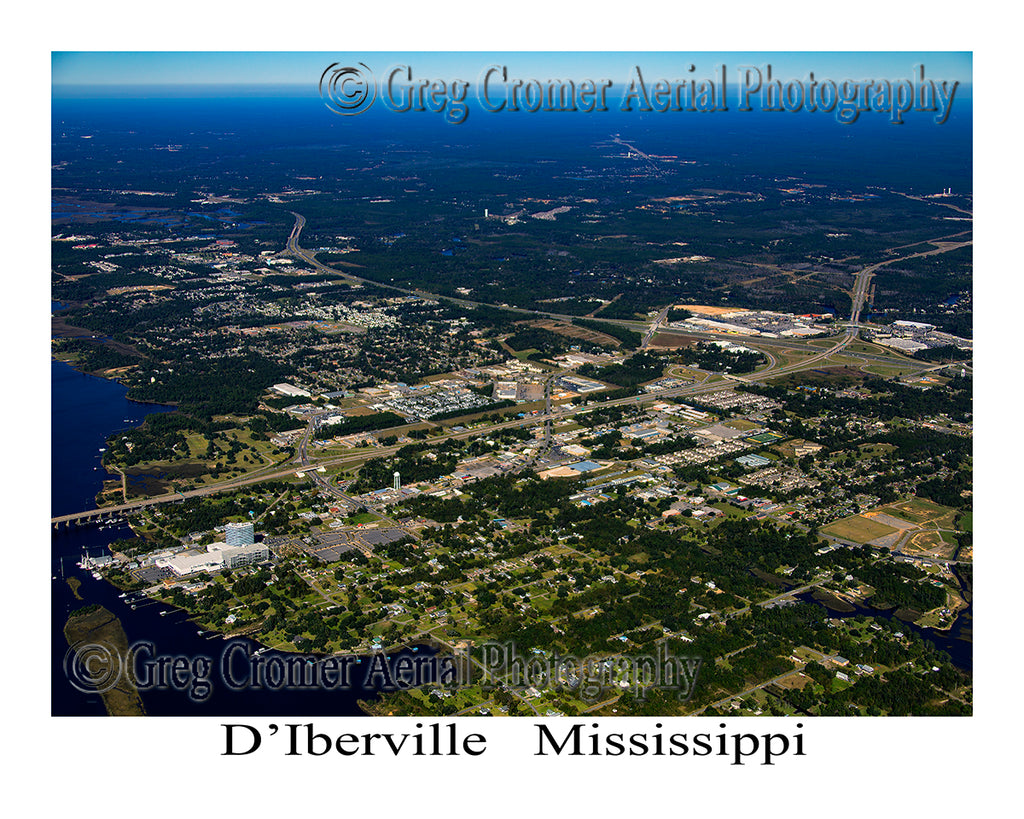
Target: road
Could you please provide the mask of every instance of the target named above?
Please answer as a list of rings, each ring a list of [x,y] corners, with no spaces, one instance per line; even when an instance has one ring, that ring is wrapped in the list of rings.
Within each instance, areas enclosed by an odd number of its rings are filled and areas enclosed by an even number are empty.
[[[610,141],[626,148],[647,162],[650,166],[652,170],[660,176],[664,173],[653,158],[637,148],[632,144],[623,140],[618,134]]]
[[[313,462],[309,455],[309,445],[315,420],[311,420],[300,442],[297,455],[278,469],[265,467],[249,475],[197,489],[179,492],[52,518],[50,523],[56,525],[86,518],[104,516],[137,510],[162,503],[177,502],[190,498],[201,497],[258,483],[290,477],[297,471],[303,471],[334,496],[349,503],[354,502],[315,471],[320,466],[343,466],[365,460],[368,452],[360,451],[344,457]],[[550,408],[550,380],[546,388],[546,408],[544,420],[549,424],[589,412],[597,407],[606,407],[649,403],[666,398],[694,396],[728,387],[730,382],[721,377],[711,377],[694,384],[601,402],[596,405],[566,405]],[[753,382],[812,368],[847,346],[856,336],[856,330],[848,329],[834,345],[798,362],[783,366],[772,356],[768,367],[744,377],[744,381]],[[539,417],[529,415],[522,419],[514,419],[489,426],[487,431],[496,431],[538,423]],[[435,444],[451,439],[463,439],[479,434],[479,430],[469,429],[459,432],[451,432],[429,439],[428,443]],[[386,457],[395,453],[400,445],[374,447],[372,457]]]
[[[50,518],[53,526],[80,520],[134,511],[156,505],[209,495],[267,481],[290,477],[297,471],[303,471],[334,497],[350,505],[356,503],[314,470],[321,466],[342,466],[364,460],[366,451],[341,458],[311,462],[309,446],[315,423],[315,417],[308,424],[295,456],[279,468],[263,467],[248,475],[209,486]],[[878,268],[910,258],[944,252],[970,243],[951,243],[946,247],[887,260],[864,268],[858,274],[851,292],[852,303],[850,323],[831,346],[797,362],[782,366],[774,355],[767,353],[769,365],[741,380],[755,382],[813,368],[844,349],[856,338],[861,326],[860,315],[872,276]],[[319,262],[298,244],[306,219],[300,214],[292,212],[296,220],[287,242],[287,252],[307,262],[322,272],[421,298],[443,299],[469,307],[496,305],[454,298],[382,283],[336,270]],[[600,407],[653,402],[664,398],[692,396],[728,387],[730,382],[721,377],[712,377],[693,384],[600,403]],[[551,379],[557,377],[557,372],[546,382],[544,419],[548,428],[544,446],[550,446],[550,426],[556,420],[563,420],[590,411],[594,407],[566,405],[552,409],[550,397]],[[493,425],[487,429],[494,431],[537,423],[537,415]],[[670,305],[661,311],[650,326],[641,325],[646,331],[645,343],[649,342],[667,316]],[[571,321],[573,316],[508,307],[512,312]],[[449,433],[430,439],[430,444],[469,437],[479,432],[472,429],[457,433]],[[397,452],[397,446],[377,447],[372,450],[373,457],[385,457]],[[848,353],[854,356],[871,360],[911,362],[901,358],[887,358],[864,353]],[[773,339],[769,346],[800,348],[799,342],[780,342]],[[610,321],[608,322],[633,328],[638,322]],[[921,371],[937,368],[921,363]],[[749,345],[757,340],[746,340]]]
[[[669,304],[664,307],[653,320],[650,327],[644,335],[641,345],[641,349],[645,350],[667,319],[667,316],[673,305]]]
[[[972,244],[971,240],[963,242],[948,242],[935,249],[915,253],[886,260],[864,268],[858,273],[851,295],[853,303],[850,321],[853,326],[852,329],[860,330],[860,315],[871,278],[877,269],[899,262],[914,258],[933,255],[958,249]]]

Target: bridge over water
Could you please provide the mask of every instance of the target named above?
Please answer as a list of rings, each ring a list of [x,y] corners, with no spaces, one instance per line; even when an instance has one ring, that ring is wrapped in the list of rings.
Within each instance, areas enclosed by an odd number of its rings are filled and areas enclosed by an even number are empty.
[[[51,524],[56,529],[63,525],[68,526],[86,523],[101,522],[118,517],[121,513],[133,511],[168,502],[180,502],[184,500],[183,496],[176,494],[172,497],[164,496],[129,503],[83,511],[51,518]]]

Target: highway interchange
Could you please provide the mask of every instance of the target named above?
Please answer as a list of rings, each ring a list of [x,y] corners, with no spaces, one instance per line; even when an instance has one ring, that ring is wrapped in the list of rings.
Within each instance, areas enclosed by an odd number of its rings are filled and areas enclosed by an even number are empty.
[[[679,387],[601,402],[600,407],[653,402],[667,398],[693,396],[727,387],[730,381],[756,382],[818,367],[839,353],[865,361],[895,363],[923,372],[939,368],[895,354],[888,356],[848,350],[849,345],[856,340],[860,329],[869,325],[862,323],[860,317],[874,272],[884,266],[909,258],[952,250],[969,243],[946,242],[936,250],[899,256],[863,268],[857,275],[851,291],[852,306],[850,319],[829,348],[820,348],[805,342],[774,339],[768,345],[744,336],[744,344],[758,349],[768,357],[768,364],[761,369],[744,377],[711,375],[701,381]],[[386,457],[394,454],[401,446],[378,446],[342,457],[314,461],[310,454],[310,444],[316,429],[319,414],[310,418],[293,456],[285,461],[256,470],[244,476],[185,492],[172,491],[167,494],[51,518],[54,527],[93,518],[110,516],[172,502],[233,490],[246,486],[286,478],[302,472],[337,500],[353,509],[357,502],[334,485],[320,472],[320,468],[351,466],[370,457]],[[302,248],[298,242],[306,219],[294,211],[295,223],[287,241],[286,254],[302,260],[321,272],[353,281],[421,298],[449,301],[466,307],[497,306],[463,299],[457,299],[362,278],[324,265],[315,258],[315,254]],[[542,413],[497,423],[486,428],[489,432],[546,422],[545,448],[550,444],[551,424],[591,410],[594,405],[551,404],[551,383],[561,372],[551,373],[545,384],[545,407]],[[647,348],[658,332],[667,329],[665,322],[671,305],[661,310],[651,322],[608,321],[643,333],[642,347]],[[813,354],[785,365],[766,347],[809,352]],[[481,429],[469,429],[430,437],[429,443],[438,444],[450,439],[461,439],[480,434]],[[571,321],[573,317],[556,313],[502,307],[507,310],[529,316]],[[721,338],[714,334],[687,331],[687,335],[711,340]]]

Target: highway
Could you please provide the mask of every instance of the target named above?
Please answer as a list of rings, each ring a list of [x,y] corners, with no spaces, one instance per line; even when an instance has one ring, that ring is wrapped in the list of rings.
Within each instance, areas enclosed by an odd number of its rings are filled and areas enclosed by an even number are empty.
[[[163,495],[52,518],[51,523],[55,525],[92,517],[111,515],[140,509],[163,503],[175,502],[236,489],[249,485],[291,477],[298,471],[306,474],[336,497],[349,503],[354,502],[315,471],[320,466],[342,466],[362,461],[369,457],[385,457],[396,453],[400,445],[374,447],[371,451],[362,450],[342,458],[323,460],[314,463],[309,456],[309,446],[315,422],[315,416],[309,423],[298,446],[297,455],[274,471],[262,471],[202,488]],[[550,379],[546,387],[546,410],[542,416],[529,415],[522,419],[514,419],[488,426],[488,432],[539,423],[542,418],[549,422],[561,421],[597,408],[652,402],[665,398],[692,396],[725,388],[730,385],[725,379],[713,377],[704,381],[684,386],[601,402],[595,405],[576,405],[568,404],[552,407],[550,400]],[[782,367],[769,367],[745,377],[746,381],[756,381],[812,367],[849,342],[848,334],[836,345],[802,361]],[[460,432],[451,432],[428,439],[425,443],[438,444],[447,440],[468,438],[480,433],[479,429],[468,429]]]
[[[637,148],[632,144],[622,139],[620,135],[615,135],[612,142],[626,148],[647,162],[650,166],[652,170],[660,176],[663,176],[663,171],[658,165],[655,159]]]
[[[576,316],[516,307],[507,307],[387,284],[332,268],[319,262],[314,254],[302,248],[299,242],[306,220],[300,213],[290,212],[296,220],[288,239],[286,253],[303,260],[321,272],[363,284],[377,287],[420,298],[444,300],[469,308],[484,307],[501,309],[531,317],[546,318],[571,323]],[[858,273],[851,291],[852,306],[846,341],[830,352],[837,352],[846,346],[863,326],[860,317],[873,274],[879,268],[907,259],[944,252],[968,245],[970,241],[959,243],[946,243],[943,247],[885,260],[864,268]],[[671,305],[667,305],[651,323],[614,319],[598,319],[606,323],[624,327],[644,334],[641,348],[646,349],[659,330],[673,331],[665,323]],[[754,345],[763,343],[769,346],[794,349],[807,348],[799,342],[777,339],[763,339],[743,336],[744,343]],[[702,339],[721,340],[722,334],[685,330],[678,333]],[[894,359],[857,352],[857,357],[890,362]]]
[[[644,336],[641,345],[642,350],[647,349],[651,341],[654,337],[662,328],[663,323],[666,321],[668,314],[673,305],[669,304],[664,307],[654,319]]]
[[[333,496],[351,505],[355,502],[314,471],[320,466],[331,467],[357,463],[370,457],[386,457],[398,451],[399,445],[376,447],[369,452],[363,450],[344,457],[313,462],[308,452],[315,421],[314,416],[300,440],[296,456],[284,465],[271,471],[266,468],[252,474],[202,488],[169,494],[52,518],[51,523],[56,525],[94,517],[98,517],[133,511],[164,503],[179,502],[186,499],[205,496],[263,482],[292,477],[297,470],[304,472]],[[545,389],[545,411],[543,416],[530,415],[492,425],[486,430],[493,431],[534,424],[543,417],[548,425],[600,407],[644,404],[667,398],[693,396],[729,387],[729,380],[713,376],[702,381],[679,387],[601,402],[595,405],[576,405],[568,404],[552,407],[550,400],[550,378]],[[783,366],[772,356],[768,367],[744,377],[746,382],[756,382],[815,367],[846,346],[856,337],[856,331],[850,327],[831,347],[798,362]],[[463,439],[479,434],[480,430],[469,429],[459,432],[452,432],[429,439],[427,443],[436,444],[451,439]],[[922,364],[922,370],[935,368]]]
[[[315,471],[320,467],[344,466],[362,461],[369,457],[386,457],[395,453],[400,445],[375,447],[369,452],[363,450],[344,457],[314,462],[310,457],[309,448],[317,416],[310,419],[298,446],[296,456],[276,467],[264,467],[248,475],[196,489],[162,495],[50,518],[53,526],[136,511],[164,503],[179,502],[264,482],[292,477],[296,472],[305,472],[316,484],[351,508],[357,503]],[[860,317],[872,275],[878,268],[909,258],[943,252],[970,243],[965,242],[934,250],[891,259],[866,267],[858,273],[851,293],[852,303],[850,323],[831,346],[797,362],[782,366],[775,356],[767,352],[768,366],[739,380],[755,382],[813,368],[843,350],[855,339],[861,326]],[[292,212],[296,220],[287,242],[287,252],[307,262],[320,271],[369,285],[423,298],[443,299],[469,307],[496,307],[490,304],[459,299],[382,283],[341,272],[320,263],[298,244],[306,219],[300,214]],[[591,410],[594,406],[566,404],[553,408],[551,402],[551,381],[562,373],[553,373],[545,385],[545,408],[541,417],[531,415],[489,426],[488,432],[534,424],[543,418],[546,424],[545,449],[550,445],[551,424]],[[599,407],[644,404],[667,398],[693,396],[729,387],[729,379],[712,376],[694,384],[598,403]],[[645,330],[644,345],[650,342],[667,317],[670,305],[662,310],[649,326],[640,325]],[[456,433],[451,432],[429,439],[430,444],[475,436],[480,430],[471,429]],[[914,363],[900,356],[891,358],[858,352],[847,354],[863,359],[901,363],[907,365]],[[572,316],[508,307],[513,312],[571,321]],[[766,346],[796,349],[817,349],[806,344],[772,339]],[[937,369],[947,365],[931,365],[921,362],[920,371]],[[638,322],[608,321],[623,326],[636,326]],[[715,334],[686,333],[689,335],[706,335],[711,338],[721,338]],[[759,341],[744,337],[744,343],[756,345]]]

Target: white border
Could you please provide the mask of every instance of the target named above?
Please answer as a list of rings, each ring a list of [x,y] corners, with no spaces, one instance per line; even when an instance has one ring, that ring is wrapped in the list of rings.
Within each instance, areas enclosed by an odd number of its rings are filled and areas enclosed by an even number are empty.
[[[976,169],[977,447],[976,482],[980,605],[976,606],[976,716],[970,719],[817,720],[807,726],[807,758],[782,760],[775,768],[732,768],[716,760],[541,759],[515,751],[518,744],[532,751],[533,726],[527,721],[484,720],[491,750],[476,760],[294,759],[271,754],[222,760],[218,720],[95,720],[50,718],[46,686],[23,678],[35,665],[21,660],[23,650],[33,651],[31,621],[49,598],[48,560],[32,558],[27,583],[15,559],[7,571],[17,618],[7,613],[18,656],[6,665],[7,702],[18,712],[7,738],[19,760],[12,772],[15,790],[48,807],[89,816],[136,809],[160,816],[191,809],[206,814],[220,807],[261,816],[296,810],[375,811],[390,817],[426,810],[509,815],[552,815],[556,809],[604,816],[658,810],[773,816],[808,810],[893,816],[907,812],[963,812],[1001,801],[1008,788],[1020,662],[1005,623],[1013,619],[1020,568],[1019,531],[1009,520],[1017,487],[1002,460],[1013,457],[1013,403],[1003,391],[1017,380],[1010,310],[1020,304],[1012,205],[1017,157],[1016,45],[987,30],[1012,24],[950,2],[903,8],[886,1],[834,8],[808,4],[723,4],[700,10],[688,3],[672,13],[653,6],[553,8],[550,3],[395,3],[355,9],[345,4],[278,6],[257,14],[249,4],[224,7],[195,2],[153,5],[124,3],[48,4],[28,11],[33,35],[4,56],[6,85],[17,93],[7,100],[5,152],[13,171],[6,196],[8,276],[15,336],[6,338],[5,361],[15,383],[32,385],[28,393],[9,393],[8,431],[15,444],[7,475],[17,475],[15,511],[43,520],[49,504],[48,429],[43,418],[24,419],[21,401],[49,394],[42,351],[49,347],[35,303],[46,303],[48,236],[49,65],[49,50],[620,50],[863,50],[975,50]],[[34,526],[7,545],[43,549]],[[744,731],[768,732],[771,720],[726,721]],[[48,679],[49,649],[43,645],[36,652]],[[338,732],[352,720],[316,720]],[[380,729],[398,731],[406,720],[393,720]],[[15,18],[7,32],[21,35]],[[348,729],[368,731],[367,720]]]

